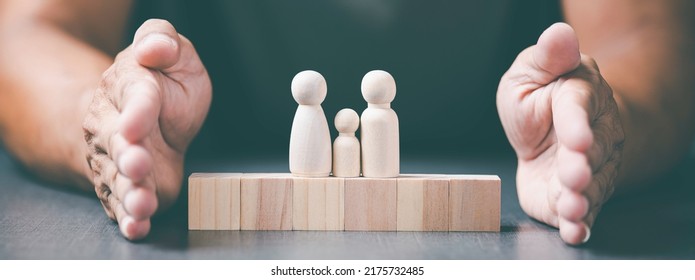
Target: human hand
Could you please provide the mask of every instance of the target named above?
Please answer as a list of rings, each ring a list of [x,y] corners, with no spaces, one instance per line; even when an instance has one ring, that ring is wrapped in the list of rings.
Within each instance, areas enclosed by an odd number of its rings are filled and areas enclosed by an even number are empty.
[[[178,196],[182,184],[184,154],[189,144],[200,128],[207,114],[211,100],[211,83],[207,72],[190,41],[178,33],[168,21],[152,19],[145,22],[136,32],[133,43],[116,57],[114,63],[103,75],[101,82],[96,90],[83,125],[86,141],[89,148],[86,157],[93,174],[93,181],[96,193],[109,217],[118,223],[123,236],[132,240],[145,237],[150,229],[150,219],[157,211],[169,207]]]
[[[563,23],[551,25],[540,37],[537,44],[522,51],[500,82],[497,94],[497,104],[498,112],[506,134],[518,157],[517,190],[521,206],[528,215],[549,225],[559,228],[561,238],[567,243],[575,245],[588,241],[591,227],[602,206],[613,193],[615,180],[621,161],[624,136],[618,108],[613,91],[603,78],[594,60],[580,53],[577,39],[572,27]]]

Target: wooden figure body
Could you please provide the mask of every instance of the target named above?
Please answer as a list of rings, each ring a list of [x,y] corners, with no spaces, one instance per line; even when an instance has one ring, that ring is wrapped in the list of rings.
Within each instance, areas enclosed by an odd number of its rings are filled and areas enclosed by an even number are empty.
[[[356,138],[355,133],[359,126],[359,117],[354,110],[345,108],[337,113],[334,121],[335,126],[339,133],[333,144],[333,176],[340,177],[360,177],[360,158],[361,149],[359,140]]]
[[[331,138],[327,121],[321,105],[326,96],[327,90],[326,82],[322,75],[315,71],[307,70],[299,73],[294,77],[291,87],[292,95],[299,105],[294,118],[290,138],[289,163],[290,172],[295,176],[306,177],[316,177],[329,176],[332,166]]]
[[[399,124],[397,114],[391,109],[390,104],[396,96],[396,85],[392,76],[387,72],[380,70],[374,70],[366,74],[363,78],[361,88],[363,97],[368,103],[368,108],[362,113],[361,120],[362,174],[365,177],[383,178],[396,177],[400,174],[399,135]]]

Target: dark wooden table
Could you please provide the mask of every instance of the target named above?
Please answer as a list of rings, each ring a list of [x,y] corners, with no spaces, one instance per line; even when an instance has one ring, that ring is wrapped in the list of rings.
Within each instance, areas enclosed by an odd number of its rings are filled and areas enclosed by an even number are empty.
[[[186,197],[183,196],[172,210],[154,220],[151,235],[143,241],[130,242],[122,238],[116,224],[108,220],[94,194],[80,193],[36,181],[13,163],[4,151],[0,150],[0,259],[646,259],[695,259],[695,180],[692,175],[695,170],[695,160],[690,159],[648,191],[612,200],[604,209],[594,227],[591,241],[586,245],[575,247],[563,245],[557,230],[534,221],[526,216],[519,207],[515,187],[515,162],[514,158],[447,160],[443,159],[403,158],[403,173],[474,173],[497,174],[502,178],[502,228],[500,233],[346,232],[313,232],[187,231]],[[286,172],[285,159],[255,159],[219,162],[208,161],[188,164],[187,171],[212,172],[229,171],[250,172]]]

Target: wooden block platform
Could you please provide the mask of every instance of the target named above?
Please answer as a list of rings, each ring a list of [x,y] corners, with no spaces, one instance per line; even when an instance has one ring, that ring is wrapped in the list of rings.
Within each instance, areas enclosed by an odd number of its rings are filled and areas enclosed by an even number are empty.
[[[294,177],[290,174],[246,173],[194,173],[189,178],[188,188],[189,198],[189,230],[307,230],[356,231],[485,231],[500,232],[501,180],[497,175],[463,175],[405,174],[395,178],[382,178]]]

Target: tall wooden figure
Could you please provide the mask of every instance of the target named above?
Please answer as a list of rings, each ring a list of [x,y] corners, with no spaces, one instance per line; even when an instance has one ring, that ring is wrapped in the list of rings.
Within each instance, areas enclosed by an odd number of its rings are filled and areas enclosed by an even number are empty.
[[[333,144],[333,176],[340,177],[360,177],[360,141],[356,138],[355,133],[359,126],[359,116],[354,110],[345,108],[339,111],[336,115],[334,123],[339,133]]]
[[[396,85],[392,76],[387,72],[380,70],[374,70],[366,74],[362,80],[361,89],[363,97],[368,103],[368,107],[361,115],[362,172],[364,177],[398,177],[400,170],[399,137],[399,124],[397,115],[390,105],[396,94]]]
[[[293,78],[291,86],[292,95],[299,105],[294,118],[290,138],[289,163],[290,171],[294,176],[309,177],[321,177],[330,175],[332,167],[331,139],[327,120],[321,105],[327,95],[327,86],[324,77],[316,71],[307,70],[299,73]]]

